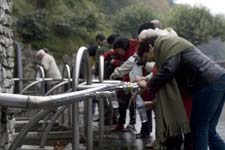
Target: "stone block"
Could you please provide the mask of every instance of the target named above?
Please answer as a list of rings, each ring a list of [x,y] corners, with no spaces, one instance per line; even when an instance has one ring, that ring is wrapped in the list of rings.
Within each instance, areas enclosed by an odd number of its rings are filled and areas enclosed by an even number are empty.
[[[13,21],[11,16],[7,14],[5,14],[4,18],[3,16],[2,24],[6,26],[11,26],[11,25]]]
[[[13,45],[10,45],[7,50],[6,52],[7,56],[8,57],[12,57],[10,58],[14,57],[14,49]]]

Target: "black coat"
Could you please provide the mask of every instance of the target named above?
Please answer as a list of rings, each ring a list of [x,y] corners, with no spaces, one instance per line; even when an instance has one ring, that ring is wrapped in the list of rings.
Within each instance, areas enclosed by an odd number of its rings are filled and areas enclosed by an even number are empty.
[[[224,74],[225,74],[225,69],[220,66],[200,51],[199,49],[195,48],[190,48],[168,59],[162,66],[158,71],[158,73],[150,80],[149,84],[150,90],[154,93],[160,88],[175,77],[175,78],[177,82],[180,87],[184,88],[191,94],[196,90],[198,90],[205,86],[206,86],[215,81]]]

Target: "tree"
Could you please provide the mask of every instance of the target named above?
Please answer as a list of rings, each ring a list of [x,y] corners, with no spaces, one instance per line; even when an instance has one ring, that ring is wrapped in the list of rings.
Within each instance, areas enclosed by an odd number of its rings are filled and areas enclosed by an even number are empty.
[[[224,26],[224,22],[222,18],[218,18],[217,16],[213,16],[207,8],[202,6],[196,6],[192,7],[188,5],[179,5],[175,7],[171,10],[171,12],[166,16],[167,24],[167,25],[173,27],[178,34],[180,36],[185,38],[190,41],[196,45],[209,40],[216,37],[223,37],[224,34],[225,36]]]
[[[39,10],[33,13],[28,14],[21,17],[20,17],[16,23],[16,29],[19,34],[22,38],[24,42],[28,42],[38,40],[42,40],[47,38],[48,36],[49,29],[47,23],[47,17],[48,13],[47,11],[43,9],[44,10]]]
[[[125,8],[120,11],[114,16],[112,21],[113,25],[113,28],[114,32],[115,32],[128,37],[135,37],[137,34],[137,30],[139,26],[140,25],[145,22],[156,18],[156,15],[155,15],[150,7],[143,5],[145,4],[141,4],[139,5],[135,5],[129,6]]]
[[[212,30],[212,33],[213,37],[220,37],[224,42],[225,38],[225,32],[224,34],[225,30],[224,32],[225,26],[225,16],[223,15],[219,15],[219,14],[215,16],[214,16],[213,20],[213,24],[212,25],[215,30],[214,29],[214,33]]]

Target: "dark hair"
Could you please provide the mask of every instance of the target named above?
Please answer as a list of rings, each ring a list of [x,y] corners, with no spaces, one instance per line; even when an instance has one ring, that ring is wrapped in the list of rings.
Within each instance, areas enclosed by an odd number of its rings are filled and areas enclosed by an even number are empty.
[[[46,52],[44,53],[49,53],[49,52],[48,48],[41,48]]]
[[[93,45],[89,47],[88,50],[90,56],[95,56],[96,52],[98,48],[98,46],[94,45]]]
[[[155,25],[153,23],[149,22],[147,22],[143,23],[143,24],[139,26],[138,30],[138,34],[140,34],[143,30],[150,29],[155,29]]]
[[[108,36],[107,41],[108,44],[112,45],[116,38],[117,38],[121,35],[117,34],[110,34],[112,35]]]
[[[154,48],[155,39],[156,40],[158,36],[152,36],[154,37],[147,38],[139,42],[139,45],[137,53],[139,57],[140,55],[141,59],[142,57],[145,52],[149,52],[150,46],[151,44]]]
[[[129,48],[129,39],[124,37],[119,37],[114,41],[113,45],[113,49],[121,48],[122,49],[125,51],[127,51]]]
[[[106,39],[105,35],[101,33],[100,33],[96,35],[96,40],[103,41]]]

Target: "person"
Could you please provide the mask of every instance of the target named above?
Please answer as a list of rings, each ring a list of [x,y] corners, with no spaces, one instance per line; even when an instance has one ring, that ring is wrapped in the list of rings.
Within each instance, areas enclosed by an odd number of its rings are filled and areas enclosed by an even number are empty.
[[[139,76],[145,75],[147,72],[151,72],[152,69],[154,65],[154,62],[146,63],[146,64],[138,62],[138,58],[137,54],[135,54],[130,57],[129,57],[127,61],[126,61],[119,67],[117,67],[111,75],[110,79],[115,79],[122,78],[128,74],[129,74],[129,81],[131,82],[135,82],[137,74]],[[147,109],[146,111],[147,115],[147,119],[145,120],[142,119],[142,124],[140,133],[135,135],[138,138],[147,138],[149,137],[151,132],[152,132],[152,112],[151,114],[152,109]],[[135,96],[136,101],[133,102],[135,102],[142,105],[141,103],[143,102],[143,105],[152,103],[153,99],[148,93],[145,89],[140,95]],[[142,115],[141,118],[143,118]],[[139,100],[142,99],[141,101]],[[143,101],[144,99],[144,103]],[[140,112],[142,111],[138,111]],[[139,113],[141,114],[143,113]]]
[[[95,78],[95,75],[94,77],[95,73],[96,61],[96,52],[98,48],[98,46],[94,45],[92,45],[88,47],[88,50],[90,58],[91,67],[93,78]]]
[[[188,134],[184,134],[183,136],[179,135],[171,137],[168,137],[165,142],[165,144],[164,144],[167,149],[179,148],[183,142],[184,144],[184,150],[191,150],[192,145],[190,133],[186,133]],[[140,34],[141,31],[148,29],[158,29],[163,31],[160,31],[164,34],[169,34],[172,36],[178,36],[177,34],[172,28],[168,27],[164,29],[162,29],[162,25],[160,21],[156,19],[153,19],[155,20],[148,21],[139,26],[138,30],[138,34]],[[185,109],[187,117],[190,118],[191,107],[192,101],[191,96],[181,87],[180,86],[180,91]],[[157,70],[157,68],[158,67],[154,66],[152,73],[148,75],[145,77],[140,77],[140,79],[149,80],[152,76],[156,74]],[[154,145],[155,142],[149,144],[148,145],[147,143],[146,148],[150,148],[154,147],[155,143]],[[143,56],[142,61],[145,62],[146,61],[144,57]],[[150,103],[150,107],[155,106]],[[154,101],[152,101],[153,103],[154,105]],[[149,105],[147,104],[145,103],[145,105]],[[156,118],[157,120],[157,117]]]
[[[40,49],[36,54],[37,59],[40,60],[40,63],[44,70],[46,74],[46,78],[58,79],[62,79],[62,77],[58,67],[55,60],[53,56],[47,53],[42,49]],[[49,89],[53,86],[59,82],[57,81],[52,81],[54,82],[49,82],[47,85],[48,89]]]
[[[149,22],[155,25],[154,26],[154,27],[159,29],[163,29],[163,27],[161,21],[157,19],[154,19]]]
[[[140,32],[141,34],[141,31],[148,29],[153,29],[158,28],[159,29],[163,29],[162,25],[160,21],[156,19],[153,20],[145,22],[138,27],[138,31],[137,31],[139,36]]]
[[[121,65],[118,63],[114,63],[118,61],[115,61],[113,62],[116,68],[115,69],[111,74],[110,77],[110,79],[122,79],[126,81],[130,81],[129,72],[131,72],[132,69],[135,69],[137,57],[136,53],[135,53],[131,56]],[[142,126],[140,134],[137,134],[137,138],[144,138],[149,136],[152,129],[151,127],[152,123],[151,114],[151,110],[149,110],[147,111],[148,117],[148,121],[143,123]],[[118,105],[122,107],[119,107],[119,109],[120,116],[119,117],[119,122],[117,126],[118,127],[123,126],[121,125],[124,121],[123,120],[125,117],[126,110],[128,106],[128,103],[122,103],[121,99]],[[148,22],[144,25],[140,26],[138,30],[138,33],[144,29],[149,28],[155,28],[154,24],[149,22]],[[134,118],[133,115],[135,114],[133,109],[131,107],[130,110],[130,118]],[[147,69],[152,67],[147,67],[147,65],[143,65],[146,67],[142,67],[141,65],[139,65],[140,67],[138,68],[144,68],[145,70],[150,72],[151,69]],[[133,127],[132,123],[136,122],[131,119],[130,124],[132,124],[127,127],[132,130],[133,130],[134,127]],[[147,99],[149,100],[148,94],[144,94],[143,93],[144,97],[145,102]],[[109,51],[107,54],[110,56],[112,56],[115,51]],[[141,74],[143,73],[141,70]],[[108,55],[104,56],[107,57],[107,56]],[[134,38],[133,40],[135,41]]]
[[[148,29],[141,32],[139,36],[139,45],[138,54],[141,58],[144,55],[150,60],[154,59],[158,70],[157,74],[147,82],[143,80],[138,83],[141,87],[147,87],[151,93],[155,93],[156,99],[155,109],[157,114],[161,116],[156,123],[156,125],[162,127],[157,131],[157,136],[160,142],[164,141],[166,137],[164,136],[176,135],[177,131],[182,129],[183,133],[188,132],[188,122],[186,117],[185,119],[185,113],[178,87],[183,87],[192,97],[192,109],[190,121],[192,136],[194,150],[207,150],[207,146],[209,145],[210,149],[221,150],[225,150],[225,144],[216,131],[216,127],[221,113],[222,111],[225,99],[225,70],[204,54],[191,43],[183,38],[176,36],[167,35],[159,30]],[[178,127],[174,124],[180,125]]]
[[[119,37],[120,37],[120,35],[115,33],[112,34],[107,37],[107,40],[106,40],[109,47],[109,48],[113,48],[113,44],[115,40]]]
[[[95,64],[96,62],[95,69],[95,77],[97,77],[99,73],[99,57],[105,52],[109,49],[106,39],[105,35],[101,33],[99,33],[98,35],[97,33],[95,40],[96,38],[96,43],[98,48],[97,49],[95,53],[95,62],[96,60]]]
[[[114,70],[115,68],[111,62],[116,56],[114,52],[113,45],[114,41],[121,35],[117,34],[113,33],[114,34],[109,35],[106,40],[109,48],[109,50],[108,50],[101,55],[104,59],[104,79],[107,80],[109,79],[109,77]],[[111,100],[105,101],[103,102],[107,102],[105,106],[106,106],[105,113],[108,114],[104,116],[108,119],[105,119],[106,123],[107,122],[113,122],[111,123],[116,124],[118,119],[117,118],[118,114],[118,110],[117,99],[116,92],[115,94]],[[111,121],[106,121],[107,120],[113,120]]]
[[[116,57],[110,61],[115,66],[119,66],[122,64],[131,56],[136,52],[138,45],[138,41],[135,39],[129,39],[125,37],[118,37],[114,42],[113,47],[114,53]],[[126,115],[126,110],[129,104],[129,101],[131,97],[131,94],[126,92],[122,90],[117,92],[118,99],[119,103],[119,117],[117,125],[111,130],[114,131],[120,131],[124,130],[124,127]],[[134,133],[135,132],[136,134],[136,131],[134,127],[135,121],[135,115],[134,108],[134,104],[132,103],[130,108],[130,122],[128,126],[127,125],[127,129]],[[127,76],[123,76],[120,80],[125,81],[129,81],[129,75],[125,75]]]
[[[104,58],[104,79],[109,79],[109,78],[111,74],[117,66],[117,63],[115,67],[115,65],[116,64],[112,64],[112,60],[116,58],[117,57],[113,48],[113,44],[115,40],[116,39],[121,35],[115,34],[111,34],[109,37],[108,35],[107,42],[109,46],[111,48],[102,54],[102,55]]]

